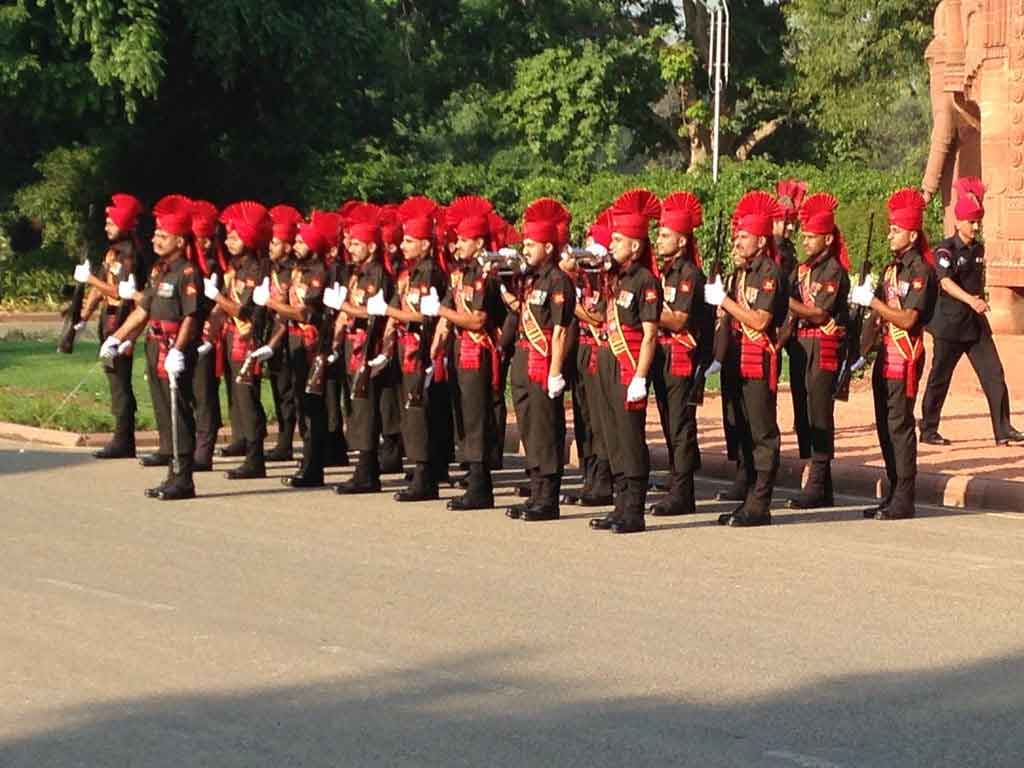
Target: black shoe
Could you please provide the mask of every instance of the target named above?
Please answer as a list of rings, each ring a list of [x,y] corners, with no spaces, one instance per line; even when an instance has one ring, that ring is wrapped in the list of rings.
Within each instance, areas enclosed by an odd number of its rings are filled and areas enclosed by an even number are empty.
[[[732,514],[729,519],[727,525],[731,527],[755,527],[771,525],[772,521],[770,511],[764,514],[753,516],[744,512]]]
[[[676,516],[695,513],[696,509],[688,510],[683,502],[677,499],[667,498],[659,502],[650,506],[648,512],[653,516]]]
[[[645,522],[642,515],[628,515],[613,522],[609,530],[616,534],[625,534],[643,532],[646,530]]]
[[[235,441],[217,450],[217,455],[220,457],[240,457],[245,455],[246,450],[245,441]]]
[[[718,518],[718,524],[725,526],[730,524],[730,522],[734,515],[739,514],[744,512],[746,505],[745,503],[726,513],[720,514]]]
[[[415,489],[409,488],[397,491],[394,495],[394,500],[400,502],[412,502],[434,500],[439,499],[439,490],[434,486],[433,488],[427,488]]]
[[[318,479],[305,477],[300,474],[296,474],[290,476],[282,477],[281,480],[282,485],[293,488],[301,488],[324,487],[324,481],[322,477]]]
[[[294,459],[293,450],[290,448],[284,448],[280,446],[277,446],[267,453],[265,460],[267,461],[278,462],[291,461]]]
[[[354,477],[349,480],[341,483],[334,486],[334,493],[341,495],[350,495],[376,493],[381,492],[381,485],[379,480],[374,481],[356,480]]]
[[[164,488],[166,484],[161,484],[161,485],[145,489],[143,494],[148,498],[158,498],[160,493]]]
[[[557,507],[531,506],[524,510],[521,515],[521,519],[528,522],[535,521],[548,521],[560,519],[560,511]]]
[[[171,462],[171,458],[169,454],[162,454],[154,452],[154,453],[144,454],[139,460],[140,465],[144,467],[162,467],[169,466]]]
[[[612,504],[614,500],[612,494],[607,495],[581,496],[577,502],[579,506],[586,507],[591,507],[606,506]]]
[[[101,449],[93,453],[94,458],[101,459],[114,459],[133,458],[137,455],[134,445],[117,445],[113,443],[109,443]]]
[[[570,492],[566,492],[561,495],[559,500],[560,504],[571,505],[577,505],[582,497],[583,493]]]
[[[802,494],[794,498],[787,499],[784,506],[788,509],[809,509],[824,508],[834,506],[834,502],[830,502],[822,496],[816,497],[809,497]]]
[[[593,518],[589,520],[589,528],[596,530],[610,530],[616,521],[618,519],[611,516],[606,516],[601,518]]]
[[[157,498],[161,500],[181,500],[193,498],[196,496],[194,485],[188,485],[172,483],[159,490]]]
[[[746,491],[741,491],[731,487],[729,490],[717,492],[714,497],[715,501],[723,502],[736,501],[744,501],[746,497]]]
[[[447,509],[454,511],[465,511],[487,509],[492,509],[494,506],[493,496],[489,497],[484,496],[472,497],[468,494],[454,498],[448,501],[447,505]]]
[[[1020,444],[1024,444],[1024,433],[1021,432],[1013,428],[1011,428],[1006,436],[996,440],[997,446],[1004,446]]]
[[[863,515],[864,519],[874,519],[877,514],[886,510],[889,506],[892,500],[892,496],[887,496],[881,500],[878,504],[869,507],[863,510]]]
[[[232,469],[225,472],[225,477],[230,480],[253,479],[259,479],[267,477],[265,467],[249,465],[244,463],[240,466]]]
[[[516,504],[507,508],[505,512],[506,517],[516,520],[521,519],[525,510],[528,506],[528,504],[525,503],[521,504]]]
[[[873,517],[876,520],[891,520],[910,519],[915,516],[914,510],[899,511],[895,510],[890,507],[876,511]]]
[[[920,436],[920,442],[925,444],[937,446],[948,446],[952,444],[951,441],[943,437],[937,432],[922,432]]]

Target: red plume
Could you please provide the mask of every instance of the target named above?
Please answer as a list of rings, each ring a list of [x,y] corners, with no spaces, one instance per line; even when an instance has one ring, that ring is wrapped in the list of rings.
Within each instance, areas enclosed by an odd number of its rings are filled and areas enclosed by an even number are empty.
[[[698,267],[702,269],[702,262],[696,240],[691,233],[703,224],[703,216],[702,209],[699,199],[690,192],[678,192],[669,195],[663,202],[660,225],[682,234],[689,234],[686,247],[689,257]]]
[[[776,186],[776,190],[779,202],[783,209],[785,218],[790,219],[796,218],[798,211],[802,204],[807,190],[807,183],[794,179],[787,179],[778,182]]]

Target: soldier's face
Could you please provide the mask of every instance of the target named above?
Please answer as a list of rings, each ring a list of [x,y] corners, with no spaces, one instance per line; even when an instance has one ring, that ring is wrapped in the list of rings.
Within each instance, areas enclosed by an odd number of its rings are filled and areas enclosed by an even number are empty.
[[[406,235],[403,238],[400,248],[405,259],[409,261],[415,261],[421,259],[429,252],[430,246],[430,241],[416,238]]]
[[[777,237],[781,237],[785,236],[787,223],[784,219],[773,221],[773,236]]]
[[[106,236],[110,241],[114,241],[118,239],[121,233],[120,230],[109,216],[106,219],[104,228]]]
[[[804,231],[802,235],[803,248],[808,259],[813,259],[821,255],[828,247],[831,244],[832,236],[812,233]]]
[[[665,258],[674,256],[681,251],[687,242],[687,238],[683,235],[667,227],[659,227],[655,245],[658,256]]]
[[[293,246],[293,250],[297,257],[304,260],[310,253],[310,248],[304,241],[300,235],[297,235]]]
[[[522,249],[528,264],[532,269],[545,263],[554,251],[554,247],[549,243],[540,242],[532,239],[524,239],[522,245]]]
[[[980,220],[958,220],[956,223],[956,230],[961,240],[965,244],[970,244],[974,242],[982,232],[982,221]]]
[[[744,230],[739,230],[736,234],[734,242],[734,256],[738,263],[746,263],[753,259],[767,244],[767,237],[754,235]]]
[[[280,261],[288,255],[292,248],[291,244],[276,237],[271,240],[269,247],[269,255],[273,261]]]
[[[154,233],[152,238],[152,242],[154,253],[159,257],[163,258],[183,251],[185,242],[183,237],[171,234],[166,231],[158,228]]]
[[[917,233],[895,225],[890,225],[889,231],[887,237],[891,251],[898,254],[907,250],[916,241]]]
[[[455,243],[455,254],[460,261],[467,262],[473,259],[476,255],[483,247],[483,238],[467,238],[459,236]]]
[[[612,234],[611,248],[610,248],[614,261],[620,266],[624,265],[640,253],[641,241],[626,236],[620,233],[616,232]]]
[[[376,251],[376,242],[367,243],[354,238],[350,238],[348,249],[351,256],[355,264],[361,264],[369,260]]]
[[[228,234],[226,239],[225,244],[229,252],[232,256],[239,256],[245,251],[245,245],[241,238],[235,230],[231,230]]]

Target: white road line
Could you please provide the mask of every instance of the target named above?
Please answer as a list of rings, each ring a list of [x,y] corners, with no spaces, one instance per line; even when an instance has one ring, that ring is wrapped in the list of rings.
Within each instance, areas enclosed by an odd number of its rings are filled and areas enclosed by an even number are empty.
[[[127,604],[158,611],[172,611],[176,610],[175,606],[133,598],[122,594],[71,582],[53,579],[39,578],[38,581],[49,585],[68,590],[87,594],[105,599],[113,600]]]
[[[1020,521],[1024,521],[1024,514],[1020,513],[1009,513],[989,512],[984,514],[988,516],[998,517]]]
[[[842,768],[839,764],[812,756],[788,751],[777,751],[773,750],[764,752],[764,757],[771,757],[790,762],[803,768]]]

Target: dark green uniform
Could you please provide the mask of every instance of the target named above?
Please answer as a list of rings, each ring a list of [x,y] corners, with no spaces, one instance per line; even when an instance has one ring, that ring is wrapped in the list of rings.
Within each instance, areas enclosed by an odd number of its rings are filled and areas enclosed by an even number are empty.
[[[114,418],[114,433],[111,442],[97,455],[112,456],[135,456],[135,419],[137,403],[132,384],[133,355],[117,355],[104,367],[111,394],[111,411]],[[129,237],[111,244],[95,277],[116,289],[120,282],[139,272],[139,256],[136,252],[134,239]],[[118,329],[134,308],[134,301],[104,297],[104,305],[99,324],[99,335],[101,343]]]
[[[595,325],[579,321],[573,396],[574,429],[585,479],[577,502],[583,506],[599,506],[612,501],[612,477],[603,428],[603,420],[596,411],[599,394],[598,363],[600,346],[607,342],[602,322]],[[603,275],[591,275],[583,272],[577,298],[589,313],[603,317],[605,313],[604,292],[602,288]]]
[[[797,327],[795,318],[791,318],[791,326],[792,330],[787,339],[782,340],[789,363],[789,382],[794,418],[793,428],[796,433],[800,458],[811,458],[812,448],[811,426],[808,411],[808,395],[805,374],[808,364],[804,346],[800,344],[796,333]],[[784,286],[790,286],[797,269],[797,259],[795,250],[791,241],[782,237],[776,237],[775,242],[778,254],[778,261]]]
[[[215,302],[202,295],[200,299],[200,318],[203,324],[200,345],[209,345],[204,353],[198,354],[193,375],[193,387],[197,435],[194,459],[196,471],[212,470],[212,460],[219,430],[222,426],[222,418],[219,393],[219,382],[223,371],[218,371],[218,356],[222,354],[222,337],[211,323],[211,316],[216,306]],[[201,275],[205,279],[217,274],[219,286],[224,284],[223,277],[212,249],[199,264]]]
[[[278,430],[277,443],[268,456],[272,460],[288,460],[292,459],[294,434],[297,426],[295,385],[290,360],[287,337],[274,351],[274,355],[267,363],[267,375],[270,382]],[[296,263],[294,259],[287,257],[271,265],[271,287],[272,297],[279,301],[288,302],[291,278]],[[273,336],[282,326],[287,327],[287,322],[275,316],[269,336]]]

